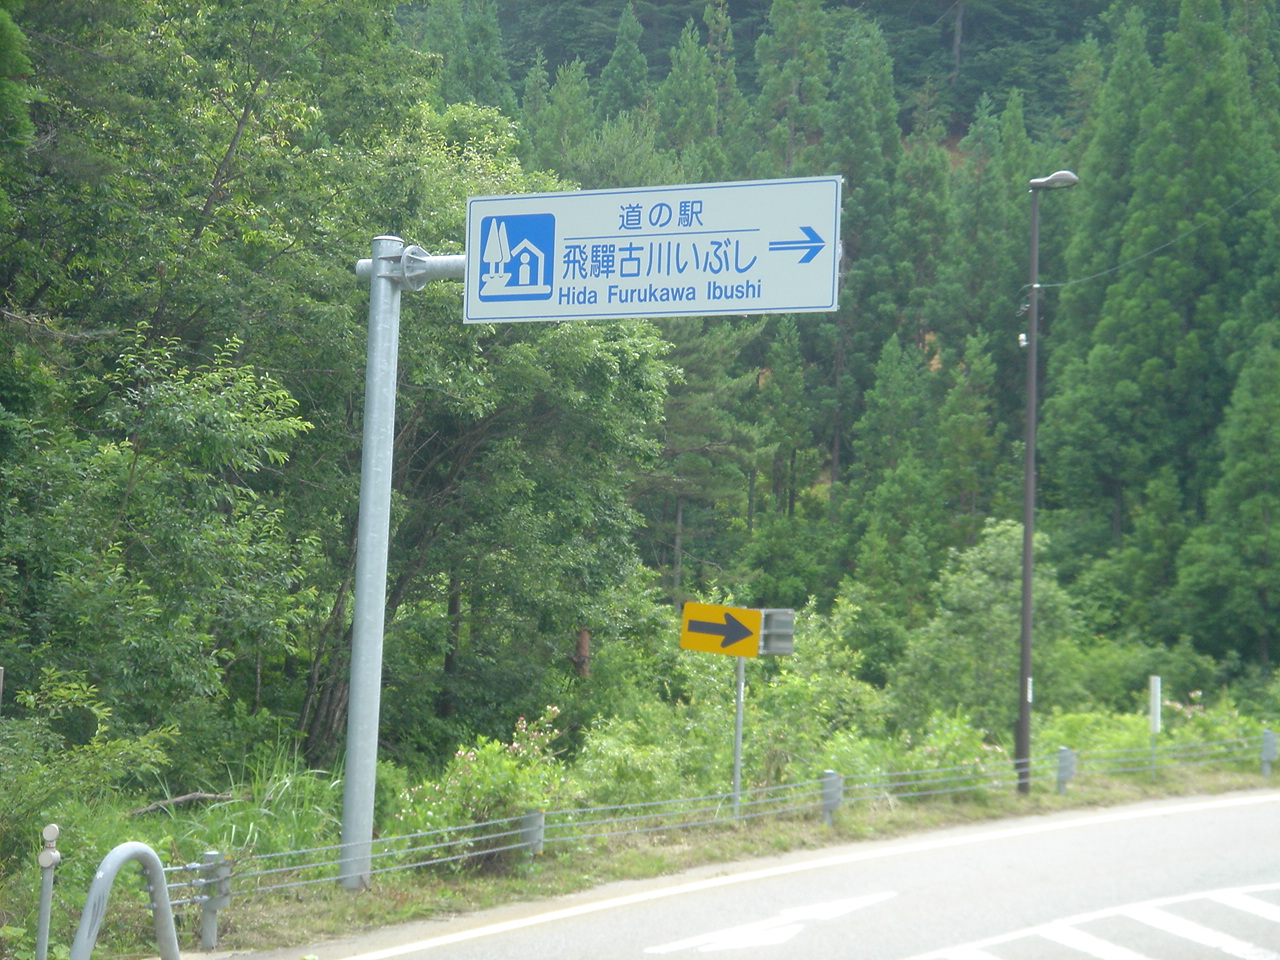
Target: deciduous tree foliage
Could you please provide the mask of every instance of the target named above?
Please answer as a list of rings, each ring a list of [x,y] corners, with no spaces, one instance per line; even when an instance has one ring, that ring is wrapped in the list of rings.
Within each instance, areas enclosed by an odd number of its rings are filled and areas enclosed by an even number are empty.
[[[149,347],[142,333],[118,356],[114,371],[79,382],[73,401],[95,412],[72,426],[42,411],[12,424],[20,444],[3,472],[6,497],[3,524],[6,632],[0,652],[18,689],[35,682],[37,671],[49,666],[93,677],[96,688],[128,730],[145,730],[162,719],[175,723],[199,717],[199,703],[225,698],[238,677],[244,683],[239,692],[253,709],[262,707],[264,692],[253,681],[295,655],[297,627],[311,614],[315,593],[303,581],[311,547],[287,534],[281,511],[249,487],[255,474],[283,462],[287,445],[308,426],[294,415],[297,405],[277,383],[233,362],[236,342],[219,349],[211,363],[192,370],[178,363],[173,340]]]
[[[920,726],[932,712],[962,713],[987,732],[1012,730],[1018,709],[1020,589],[1019,581],[1021,530],[1016,522],[991,523],[974,546],[955,556],[940,581],[938,609],[928,624],[911,635],[890,687],[898,691],[895,705],[909,725]],[[1038,709],[1081,702],[1082,621],[1045,563],[1037,566],[1036,701]]]
[[[92,17],[62,19],[63,8],[36,10],[48,68],[42,145],[7,173],[23,203],[5,264],[10,302],[41,324],[17,323],[7,331],[14,364],[6,410],[49,418],[8,424],[15,452],[9,550],[40,561],[16,560],[9,619],[29,631],[12,639],[11,682],[30,676],[39,650],[54,642],[66,666],[90,670],[106,696],[128,700],[130,721],[161,721],[180,702],[231,710],[233,701],[293,718],[316,758],[332,757],[341,740],[359,449],[365,313],[351,267],[374,233],[399,232],[445,253],[457,248],[465,196],[553,184],[525,176],[514,157],[512,125],[495,111],[460,105],[437,112],[384,2],[340,4],[95,7]],[[431,743],[442,751],[471,729],[508,724],[507,709],[457,651],[465,634],[476,663],[504,661],[520,697],[545,699],[526,669],[534,662],[553,688],[572,666],[553,646],[589,626],[604,640],[627,633],[626,617],[597,625],[587,615],[597,590],[615,590],[636,577],[621,465],[649,456],[642,436],[659,408],[665,376],[656,339],[630,326],[501,331],[459,327],[457,291],[434,290],[406,305],[397,467],[397,521],[390,602],[392,631],[401,605],[438,610],[454,632],[430,665],[450,689],[438,704],[456,725]],[[270,368],[313,430],[278,447],[288,458],[251,461],[199,445],[207,416],[197,410],[88,442],[111,384],[138,365],[128,360],[129,324],[147,331],[133,352],[164,348],[168,370],[199,369],[217,357],[246,371]],[[151,464],[152,452],[179,442],[210,480],[238,494],[199,496],[195,478]],[[77,91],[81,61],[57,58],[72,43],[95,55],[106,43],[121,50],[105,76]],[[38,348],[55,386],[40,407]],[[484,691],[475,713],[449,706],[467,703],[466,683]],[[277,597],[282,613],[254,613],[257,595]],[[363,120],[355,124],[349,93],[362,84]],[[75,487],[91,510],[70,514]],[[137,653],[107,658],[117,643]]]

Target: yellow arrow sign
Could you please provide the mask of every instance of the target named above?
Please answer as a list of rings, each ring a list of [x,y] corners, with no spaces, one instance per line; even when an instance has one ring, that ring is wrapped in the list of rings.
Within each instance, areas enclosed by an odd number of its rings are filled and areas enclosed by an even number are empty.
[[[685,603],[683,610],[680,646],[684,649],[748,657],[758,657],[763,613],[757,609],[736,608],[693,602]]]

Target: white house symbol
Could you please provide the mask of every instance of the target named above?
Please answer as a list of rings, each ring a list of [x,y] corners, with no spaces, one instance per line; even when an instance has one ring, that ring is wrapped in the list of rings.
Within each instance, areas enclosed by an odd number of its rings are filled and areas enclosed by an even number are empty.
[[[506,223],[500,220],[490,222],[483,258],[488,267],[481,275],[480,296],[507,299],[535,299],[550,296],[551,286],[542,282],[546,266],[546,253],[526,237],[522,239],[513,247],[508,247]]]
[[[514,267],[515,281],[510,286],[520,288],[526,292],[535,292],[544,293],[549,292],[549,287],[540,284],[545,265],[545,254],[527,239],[524,239],[513,248],[507,266],[509,273]]]

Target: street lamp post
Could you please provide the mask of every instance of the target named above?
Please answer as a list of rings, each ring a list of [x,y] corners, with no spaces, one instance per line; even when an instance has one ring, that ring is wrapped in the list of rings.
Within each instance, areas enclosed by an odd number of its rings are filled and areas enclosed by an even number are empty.
[[[1072,171],[1061,170],[1047,177],[1030,180],[1031,210],[1029,316],[1026,341],[1027,363],[1021,602],[1019,709],[1015,735],[1015,763],[1019,793],[1030,793],[1030,776],[1031,705],[1033,697],[1032,669],[1034,538],[1036,483],[1036,439],[1038,382],[1039,200],[1041,190],[1072,187],[1080,181]]]

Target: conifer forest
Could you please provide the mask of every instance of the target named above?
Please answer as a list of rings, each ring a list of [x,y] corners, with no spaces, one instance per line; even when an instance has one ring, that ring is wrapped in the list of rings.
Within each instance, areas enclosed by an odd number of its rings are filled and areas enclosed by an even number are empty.
[[[1280,82],[1280,4],[1258,0],[0,0],[0,783],[34,812],[50,804],[29,771],[58,769],[63,788],[157,794],[216,788],[265,745],[287,745],[311,769],[341,765],[347,715],[369,290],[353,270],[375,235],[394,234],[435,254],[462,254],[467,197],[832,175],[844,178],[838,310],[790,315],[463,325],[461,283],[435,282],[402,301],[380,740],[381,764],[409,779],[441,770],[462,746],[508,740],[519,719],[556,717],[558,750],[622,798],[644,781],[670,794],[727,748],[733,660],[678,649],[683,602],[797,610],[795,654],[749,663],[748,777],[759,784],[871,755],[871,746],[961,727],[992,748],[1010,748],[1017,710],[1032,179],[1071,169],[1079,185],[1041,193],[1034,721],[1145,710],[1149,675],[1186,711],[1218,703],[1265,720],[1280,704]],[[0,813],[0,861],[22,847]]]

